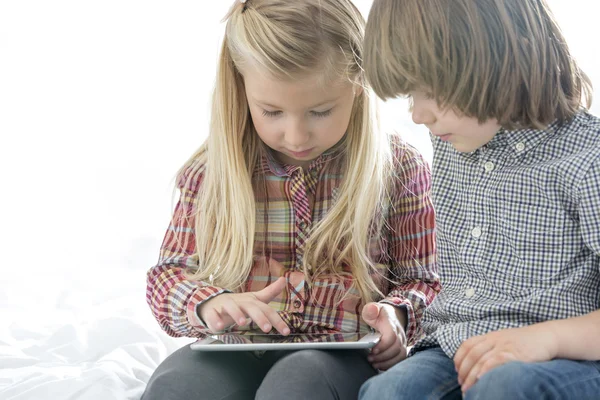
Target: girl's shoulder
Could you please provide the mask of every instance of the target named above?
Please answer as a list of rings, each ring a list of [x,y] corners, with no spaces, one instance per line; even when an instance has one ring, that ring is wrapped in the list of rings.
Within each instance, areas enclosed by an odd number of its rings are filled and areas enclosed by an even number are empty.
[[[207,152],[205,146],[203,146],[191,157],[179,171],[177,175],[177,188],[183,191],[188,191],[194,193],[198,192],[205,173],[207,161]]]
[[[415,147],[403,139],[399,134],[394,133],[389,135],[389,140],[392,157],[392,168],[396,176],[406,177],[411,176],[424,170],[429,171],[429,165],[419,150]]]

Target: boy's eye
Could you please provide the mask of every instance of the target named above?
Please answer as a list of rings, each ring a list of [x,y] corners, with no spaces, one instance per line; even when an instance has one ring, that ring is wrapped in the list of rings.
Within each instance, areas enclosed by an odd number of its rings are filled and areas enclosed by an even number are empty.
[[[281,111],[271,111],[263,110],[263,116],[270,117],[275,117],[281,114]]]
[[[330,115],[332,111],[332,109],[329,109],[329,110],[321,112],[311,111],[311,113],[313,116],[321,118],[326,117]]]

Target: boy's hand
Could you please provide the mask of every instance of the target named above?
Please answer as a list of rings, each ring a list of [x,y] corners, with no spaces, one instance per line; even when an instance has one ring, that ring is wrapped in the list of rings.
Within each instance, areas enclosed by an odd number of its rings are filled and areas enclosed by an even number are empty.
[[[386,370],[407,357],[407,353],[406,342],[407,342],[405,332],[396,308],[391,305],[372,302],[364,306],[362,312],[362,317],[365,322],[380,333],[381,337],[379,341],[372,349],[368,359],[372,364],[374,368],[381,370]]]
[[[259,326],[263,332],[268,333],[274,327],[277,331],[283,335],[288,335],[291,331],[275,309],[267,305],[280,294],[286,286],[286,279],[282,277],[258,292],[235,293],[224,293],[212,298],[199,306],[199,316],[204,321],[211,332],[218,332],[233,324],[244,325],[247,323],[247,318],[249,318]]]
[[[556,344],[553,334],[542,326],[534,325],[519,328],[504,329],[468,339],[460,346],[454,358],[455,367],[458,374],[458,379],[463,394],[475,384],[480,377],[494,368],[511,361],[536,362],[550,361],[556,353]]]

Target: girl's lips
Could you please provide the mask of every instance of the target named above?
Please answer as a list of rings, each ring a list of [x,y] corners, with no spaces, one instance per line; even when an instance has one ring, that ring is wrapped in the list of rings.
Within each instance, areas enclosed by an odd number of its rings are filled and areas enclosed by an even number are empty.
[[[302,158],[308,156],[312,152],[314,148],[310,148],[312,149],[309,149],[299,152],[290,151],[290,154],[297,158]]]

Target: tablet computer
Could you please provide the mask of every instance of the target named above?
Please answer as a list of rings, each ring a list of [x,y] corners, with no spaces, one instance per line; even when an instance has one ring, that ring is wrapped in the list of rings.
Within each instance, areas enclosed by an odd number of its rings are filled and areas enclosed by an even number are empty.
[[[381,334],[372,332],[356,333],[330,333],[308,334],[292,334],[285,336],[274,334],[246,333],[236,332],[211,335],[190,345],[191,349],[201,351],[222,351],[287,350],[314,349],[365,349],[372,348],[379,340]]]

